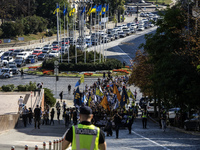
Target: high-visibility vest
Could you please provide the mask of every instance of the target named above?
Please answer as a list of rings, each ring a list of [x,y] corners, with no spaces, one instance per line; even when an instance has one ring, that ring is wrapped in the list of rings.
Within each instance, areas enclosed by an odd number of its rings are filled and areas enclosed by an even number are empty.
[[[132,116],[128,116],[127,121],[128,124],[132,119]]]
[[[73,132],[73,133],[72,150],[98,150],[99,140],[100,129],[97,127],[93,125],[87,125],[79,124],[75,126],[72,126]]]
[[[147,118],[147,114],[146,113],[142,113],[142,118]]]

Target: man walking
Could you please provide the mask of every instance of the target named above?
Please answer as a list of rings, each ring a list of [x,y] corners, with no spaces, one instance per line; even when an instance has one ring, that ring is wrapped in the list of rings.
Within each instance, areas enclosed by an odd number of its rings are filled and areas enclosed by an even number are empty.
[[[113,117],[114,122],[115,124],[116,138],[118,139],[119,130],[121,123],[122,115],[121,117],[117,111],[116,112],[116,113]]]
[[[145,109],[142,113],[142,117],[141,115],[142,119],[143,129],[146,129],[147,123],[147,113]]]
[[[69,129],[65,135],[64,140],[62,144],[62,150],[64,150],[70,146],[71,143],[72,145],[72,149],[77,149],[77,150],[81,149],[88,150],[98,150],[98,149],[102,150],[106,150],[106,147],[105,136],[102,130],[99,128],[91,124],[91,121],[93,117],[92,110],[91,108],[87,106],[84,106],[80,108],[80,119],[81,123],[75,126],[73,126]]]
[[[41,111],[39,107],[39,106],[38,104],[34,110],[34,117],[35,125],[35,130],[36,128],[36,124],[39,130],[40,128],[40,123],[41,115]]]
[[[166,125],[166,111],[162,109],[161,108],[160,118],[161,120],[162,129],[165,133]]]

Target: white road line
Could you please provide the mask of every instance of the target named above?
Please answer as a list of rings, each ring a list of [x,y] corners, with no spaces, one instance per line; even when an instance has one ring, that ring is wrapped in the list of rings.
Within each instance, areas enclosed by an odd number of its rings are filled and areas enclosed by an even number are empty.
[[[118,46],[120,45],[117,45],[117,47],[119,50],[125,54],[127,54],[125,55],[129,58],[128,62],[127,60],[125,60],[125,58],[122,57],[123,61],[124,60],[127,62],[125,63],[130,64],[130,60],[131,60],[133,59]],[[124,57],[125,57],[125,56],[124,55]]]
[[[150,142],[151,142],[167,150],[171,150],[170,149],[152,140],[143,136],[139,134],[134,131],[131,132],[138,136],[147,140]]]

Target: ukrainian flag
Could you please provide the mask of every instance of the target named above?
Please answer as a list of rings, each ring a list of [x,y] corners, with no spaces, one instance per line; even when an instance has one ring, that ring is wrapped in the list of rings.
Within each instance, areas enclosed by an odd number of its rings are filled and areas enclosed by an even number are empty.
[[[94,13],[96,12],[96,4],[92,9],[91,6],[87,14],[87,15],[91,15],[89,14]]]
[[[75,10],[75,8],[74,8],[69,12],[69,16],[72,16],[74,14]]]
[[[102,15],[104,15],[106,11],[105,3],[102,8]]]
[[[54,10],[53,14],[57,14],[59,11],[59,5],[57,5],[55,10]]]

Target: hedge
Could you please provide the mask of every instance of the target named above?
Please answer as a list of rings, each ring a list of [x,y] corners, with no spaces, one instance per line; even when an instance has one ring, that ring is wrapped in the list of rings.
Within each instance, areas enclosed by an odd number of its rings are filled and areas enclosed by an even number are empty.
[[[104,70],[108,70],[117,69],[122,67],[122,63],[119,60],[115,59],[109,59],[105,62],[99,63],[79,63],[75,64],[69,63],[59,63],[59,70],[62,71],[79,71],[77,72],[85,71],[89,71]],[[51,60],[48,60],[44,61],[42,65],[42,69],[51,70],[55,69],[54,68],[54,63],[55,59]]]

